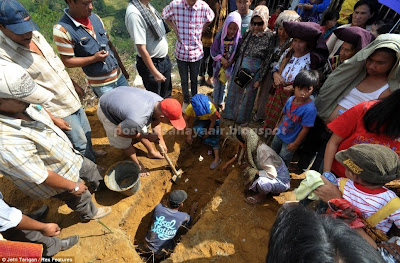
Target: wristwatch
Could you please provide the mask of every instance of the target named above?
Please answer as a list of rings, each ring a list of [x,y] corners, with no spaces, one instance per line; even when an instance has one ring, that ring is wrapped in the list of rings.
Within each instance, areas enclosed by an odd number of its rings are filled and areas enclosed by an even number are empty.
[[[78,191],[79,189],[79,182],[76,182],[75,188],[71,191],[69,192],[73,193]]]

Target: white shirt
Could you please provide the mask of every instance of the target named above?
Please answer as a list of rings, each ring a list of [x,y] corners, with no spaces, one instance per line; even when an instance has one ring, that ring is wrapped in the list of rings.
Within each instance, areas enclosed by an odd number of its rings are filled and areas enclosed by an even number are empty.
[[[161,29],[164,34],[163,38],[160,40],[156,37],[137,8],[130,2],[126,11],[125,24],[130,35],[132,39],[136,45],[141,44],[146,45],[146,49],[148,52],[151,58],[165,58],[168,54],[168,43],[163,22],[156,15],[156,19]],[[154,13],[155,11],[154,7],[150,3],[149,5],[150,11]],[[141,55],[138,53],[139,57]]]

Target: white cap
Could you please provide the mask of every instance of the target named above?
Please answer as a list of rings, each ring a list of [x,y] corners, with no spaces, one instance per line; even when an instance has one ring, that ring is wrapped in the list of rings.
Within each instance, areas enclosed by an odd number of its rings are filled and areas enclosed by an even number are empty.
[[[0,59],[0,98],[10,98],[15,99],[29,103],[36,104],[41,104],[45,103],[49,101],[54,97],[53,93],[37,85],[31,77],[24,68],[15,63]]]

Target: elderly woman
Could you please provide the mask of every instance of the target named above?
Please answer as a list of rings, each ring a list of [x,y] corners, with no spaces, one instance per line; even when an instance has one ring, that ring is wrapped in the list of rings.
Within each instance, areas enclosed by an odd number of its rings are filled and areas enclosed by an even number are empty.
[[[346,24],[338,28],[344,28],[356,26],[363,28],[370,31],[376,15],[378,8],[377,2],[368,0],[359,0],[354,6],[354,11],[350,18],[350,24]],[[338,53],[340,48],[343,43],[343,40],[338,39],[335,35],[331,35],[327,42],[327,46],[329,50],[329,58],[339,54]]]
[[[270,70],[278,64],[280,58],[284,51],[290,47],[292,40],[287,34],[283,26],[283,22],[287,22],[291,21],[298,22],[300,21],[300,17],[295,11],[291,10],[284,10],[278,17],[275,23],[276,28],[275,41],[275,47],[274,47],[270,65],[264,81],[263,82],[261,87],[258,92],[257,100],[256,105],[256,113],[254,116],[254,121],[263,120],[265,117],[265,103],[267,100],[269,95],[269,91],[273,83],[272,75],[270,74]]]
[[[325,66],[324,74],[328,75],[341,64],[346,60],[352,57],[359,51],[366,46],[375,39],[375,36],[370,32],[362,28],[358,27],[348,27],[346,28],[337,28],[334,32],[337,38],[343,41],[343,43],[340,49],[339,55],[336,55],[330,58]]]
[[[232,80],[229,86],[223,118],[227,119],[234,120],[235,122],[244,126],[249,122],[256,97],[258,89],[268,69],[274,44],[273,32],[268,29],[269,9],[265,6],[257,6],[254,10],[252,16],[250,30],[244,34],[242,43],[235,55],[235,67],[232,76],[233,80],[241,68],[245,68],[251,71],[253,78],[243,89]]]
[[[266,118],[264,128],[273,130],[279,121],[282,113],[282,110],[287,100],[292,94],[294,89],[292,83],[297,75],[301,70],[318,69],[324,65],[328,56],[327,48],[318,24],[310,22],[284,22],[283,25],[288,35],[293,38],[292,46],[283,53],[278,64],[272,69],[275,89],[273,95],[269,97],[266,106]]]

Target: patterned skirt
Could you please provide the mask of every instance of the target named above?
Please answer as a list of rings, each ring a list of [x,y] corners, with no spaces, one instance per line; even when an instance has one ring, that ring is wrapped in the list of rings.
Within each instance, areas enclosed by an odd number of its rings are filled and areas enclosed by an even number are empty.
[[[251,118],[251,113],[253,109],[257,93],[257,89],[253,89],[254,81],[258,74],[243,88],[239,87],[233,80],[239,70],[239,66],[235,66],[234,72],[233,72],[228,91],[223,118],[233,120],[238,124],[243,124],[249,122]],[[251,72],[256,73],[261,65],[261,59],[248,57],[244,57],[242,63],[241,68],[248,68]]]
[[[283,87],[277,87],[275,91],[274,95],[273,95],[269,97],[265,107],[265,113],[266,117],[265,122],[264,129],[271,128],[269,129],[274,129],[280,120],[284,106],[289,97],[292,95],[292,92],[288,92],[283,89]]]

